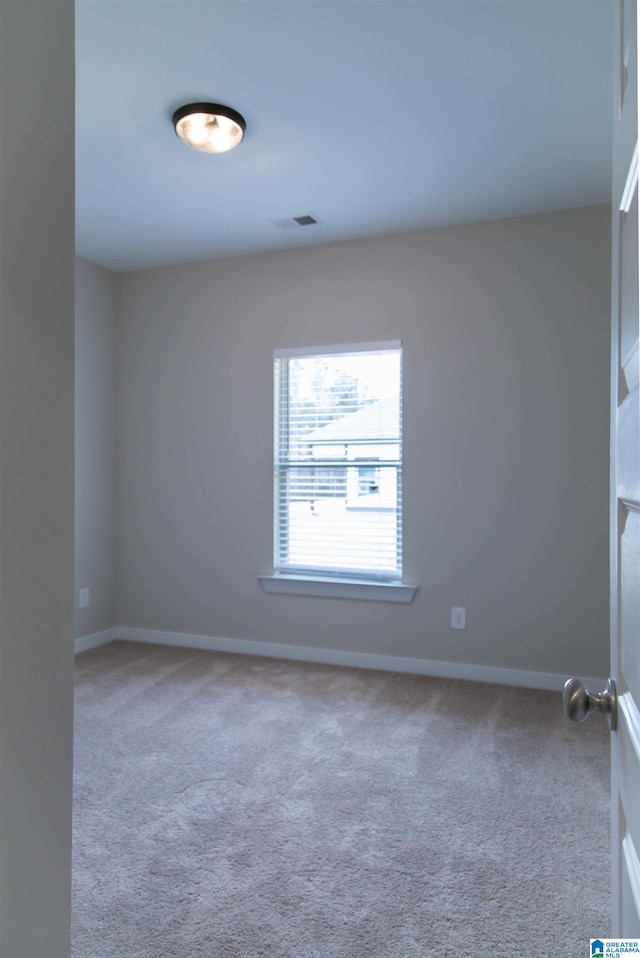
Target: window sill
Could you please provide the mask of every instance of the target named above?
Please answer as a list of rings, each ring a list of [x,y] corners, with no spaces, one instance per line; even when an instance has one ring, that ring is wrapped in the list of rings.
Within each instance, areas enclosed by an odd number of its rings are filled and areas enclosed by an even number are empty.
[[[265,592],[273,594],[286,594],[370,600],[409,604],[412,600],[418,587],[399,583],[381,583],[358,579],[345,579],[287,575],[259,575],[259,579]]]

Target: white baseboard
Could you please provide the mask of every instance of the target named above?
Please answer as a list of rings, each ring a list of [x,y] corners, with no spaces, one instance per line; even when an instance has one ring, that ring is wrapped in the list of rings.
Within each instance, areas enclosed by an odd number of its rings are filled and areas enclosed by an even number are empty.
[[[115,639],[198,649],[278,658],[317,663],[457,679],[556,691],[561,691],[567,675],[541,672],[384,655],[247,640],[126,627],[120,627],[108,631],[114,635],[104,641]],[[590,689],[603,688],[606,684],[606,679],[581,676]]]
[[[75,654],[104,645],[120,637],[119,631],[116,627],[102,631],[75,639],[74,646]]]

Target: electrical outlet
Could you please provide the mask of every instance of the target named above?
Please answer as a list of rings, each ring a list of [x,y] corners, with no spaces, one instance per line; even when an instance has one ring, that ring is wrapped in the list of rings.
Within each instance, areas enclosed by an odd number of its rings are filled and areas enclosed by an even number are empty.
[[[79,591],[79,608],[85,608],[89,606],[89,588],[81,588]]]
[[[463,607],[452,607],[451,612],[451,629],[463,630],[466,629],[466,609]]]

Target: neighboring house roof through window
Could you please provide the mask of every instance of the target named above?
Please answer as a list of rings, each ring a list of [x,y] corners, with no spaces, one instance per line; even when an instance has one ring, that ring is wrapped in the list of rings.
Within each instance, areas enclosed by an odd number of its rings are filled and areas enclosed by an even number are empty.
[[[391,442],[399,440],[399,408],[398,399],[393,396],[374,401],[358,410],[333,421],[305,435],[305,441],[315,443],[349,443],[357,441]]]

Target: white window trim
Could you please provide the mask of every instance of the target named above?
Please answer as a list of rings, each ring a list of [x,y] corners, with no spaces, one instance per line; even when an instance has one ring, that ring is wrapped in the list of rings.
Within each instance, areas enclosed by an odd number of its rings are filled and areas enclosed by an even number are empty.
[[[412,601],[418,587],[404,583],[376,582],[369,580],[334,577],[306,576],[283,574],[257,576],[265,592],[271,594],[284,594],[368,600],[408,604]]]
[[[341,355],[345,353],[355,353],[362,352],[373,353],[377,351],[384,352],[403,348],[401,339],[380,341],[319,346],[298,347],[275,349],[273,353],[274,359],[280,358],[310,357],[315,355],[322,356]]]

